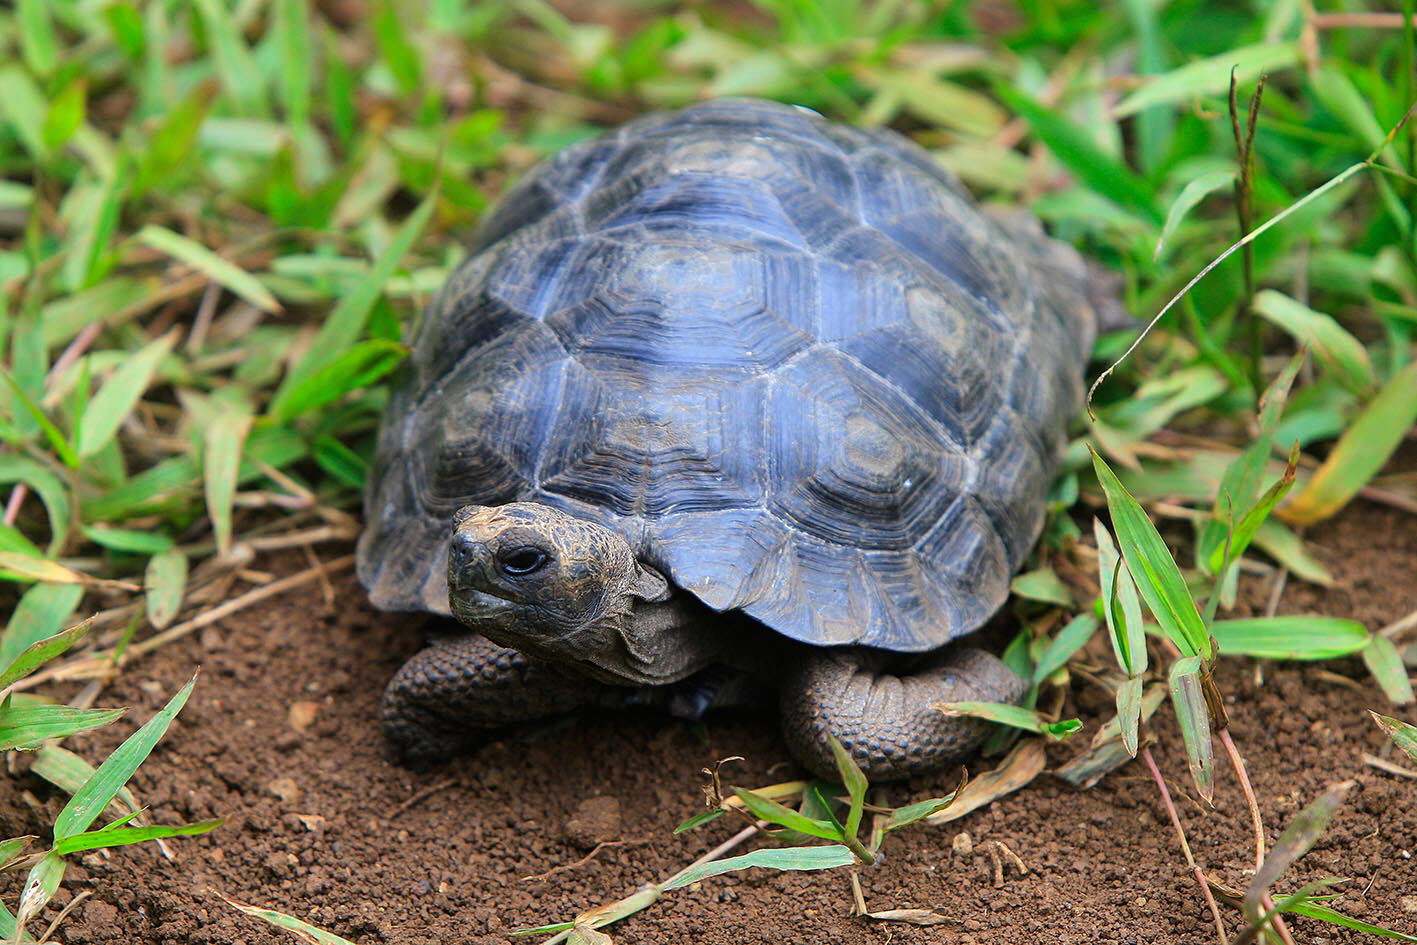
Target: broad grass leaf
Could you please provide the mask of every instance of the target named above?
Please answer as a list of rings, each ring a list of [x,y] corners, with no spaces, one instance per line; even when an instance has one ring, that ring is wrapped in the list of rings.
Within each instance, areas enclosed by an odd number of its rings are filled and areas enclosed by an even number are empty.
[[[148,138],[139,154],[133,185],[133,194],[138,196],[167,181],[182,168],[195,160],[194,151],[200,130],[219,91],[218,86],[211,81],[198,84],[182,101],[165,109],[156,128]]]
[[[81,458],[92,457],[112,441],[122,423],[133,410],[150,384],[160,361],[171,352],[177,338],[175,331],[169,333],[150,343],[123,361],[92,398],[86,409],[78,430],[77,451]]]
[[[33,672],[38,667],[64,653],[85,636],[91,628],[93,617],[83,622],[32,644],[27,647],[16,657],[12,660],[0,675],[0,691]]]
[[[1228,88],[1232,71],[1238,84],[1248,83],[1264,73],[1269,73],[1298,64],[1302,58],[1296,41],[1257,44],[1233,49],[1209,58],[1194,61],[1151,79],[1121,101],[1112,112],[1118,118],[1129,116],[1155,105],[1171,105],[1225,92]]]
[[[371,339],[357,344],[293,385],[272,416],[274,420],[281,423],[334,401],[354,390],[370,385],[395,369],[409,353],[409,349],[399,342],[382,339]]]
[[[1368,645],[1371,635],[1363,624],[1355,620],[1332,617],[1295,615],[1218,620],[1210,627],[1221,653],[1267,659],[1290,660],[1329,660],[1359,652]]]
[[[1417,762],[1417,727],[1404,721],[1382,715],[1369,709],[1370,714],[1378,725],[1386,732],[1395,745]]]
[[[255,277],[198,242],[155,224],[147,224],[134,237],[140,242],[194,269],[264,311],[279,314],[283,309],[273,294]]]
[[[1248,548],[1259,528],[1267,519],[1274,508],[1292,488],[1296,475],[1298,456],[1298,448],[1296,444],[1292,449],[1288,464],[1280,479],[1265,492],[1254,506],[1247,510],[1234,528],[1228,543],[1214,549],[1208,562],[1211,573],[1219,574],[1233,562],[1241,557]]]
[[[66,145],[84,122],[87,86],[86,79],[78,78],[68,83],[50,103],[42,127],[42,135],[46,149],[55,153]]]
[[[257,63],[223,0],[193,0],[193,7],[202,20],[215,64],[223,88],[239,115],[250,117],[266,117],[270,112],[265,90],[265,72]]]
[[[269,413],[274,416],[287,416],[287,402],[299,383],[333,361],[353,346],[362,332],[375,303],[400,262],[425,227],[436,205],[436,191],[427,197],[400,227],[367,275],[342,297],[334,310],[324,322],[304,357],[285,377],[270,405]]]
[[[1281,523],[1271,518],[1261,523],[1254,536],[1253,545],[1263,551],[1298,577],[1308,582],[1327,587],[1334,585],[1334,576],[1308,550],[1303,540],[1293,531]]]
[[[1414,700],[1413,688],[1400,653],[1391,640],[1381,635],[1374,635],[1360,652],[1366,666],[1390,701],[1397,705],[1411,704]]]
[[[1044,567],[1033,571],[1026,572],[1015,577],[1011,583],[1010,591],[1016,595],[1027,599],[1056,605],[1063,608],[1070,609],[1076,606],[1071,591],[1050,567]]]
[[[247,915],[260,919],[276,927],[292,933],[299,939],[311,945],[356,945],[356,943],[302,921],[284,913],[256,906],[245,904],[218,893],[227,904]]]
[[[102,524],[83,527],[82,532],[88,539],[105,548],[120,552],[138,554],[158,554],[171,549],[174,542],[168,535],[158,532],[119,528]]]
[[[203,480],[206,503],[219,553],[224,555],[230,551],[233,528],[233,506],[243,448],[252,420],[246,413],[234,409],[221,412],[206,431],[203,455]]]
[[[1359,394],[1368,394],[1378,385],[1376,375],[1364,345],[1334,319],[1274,290],[1266,289],[1256,294],[1253,306],[1255,311],[1291,335],[1301,344],[1313,351],[1314,355],[1332,371],[1345,386]]]
[[[1129,677],[1119,685],[1115,695],[1115,700],[1120,737],[1123,744],[1129,755],[1134,758],[1137,754],[1139,741],[1139,728],[1141,716],[1144,680],[1140,675]]]
[[[1072,719],[1055,722],[1046,719],[1037,711],[1012,704],[969,701],[940,703],[934,706],[948,716],[965,716],[983,719],[999,724],[1044,735],[1053,740],[1063,740],[1080,730],[1082,725],[1078,719]]]
[[[85,580],[85,576],[54,561],[13,552],[0,552],[0,576],[13,580],[74,584],[82,584]]]
[[[180,549],[172,548],[149,559],[144,578],[146,611],[148,620],[154,628],[160,629],[167,626],[181,609],[188,573],[188,558]]]
[[[1076,616],[1055,635],[1036,663],[1033,674],[1033,682],[1040,683],[1054,672],[1066,664],[1069,659],[1085,646],[1099,627],[1099,621],[1090,614],[1083,613]]]
[[[1321,104],[1359,139],[1359,145],[1355,150],[1365,153],[1378,152],[1391,167],[1401,169],[1403,165],[1395,145],[1374,113],[1371,102],[1357,87],[1345,72],[1342,64],[1330,62],[1322,65],[1310,75],[1310,85]]]
[[[194,836],[208,833],[225,823],[224,817],[212,820],[177,826],[156,825],[133,827],[125,826],[105,828],[69,836],[55,844],[54,851],[61,855],[67,855],[81,851],[129,845],[157,839],[184,836]]]
[[[43,129],[47,106],[39,89],[24,69],[15,64],[0,68],[0,112],[8,118],[15,135],[34,159],[42,161],[47,157]]]
[[[1231,186],[1235,178],[1234,169],[1207,172],[1188,182],[1172,203],[1157,241],[1152,260],[1160,260],[1164,248],[1188,213],[1198,205],[1208,196],[1218,190]]]
[[[812,871],[830,869],[853,865],[857,859],[845,845],[830,845],[756,850],[746,854],[710,862],[679,874],[663,885],[662,890],[667,891],[690,885],[712,876],[757,867],[786,871]]]
[[[772,800],[762,797],[747,789],[736,789],[735,793],[742,801],[745,807],[757,818],[813,837],[837,841],[842,841],[842,836],[833,824],[811,818]]]
[[[159,285],[154,279],[115,276],[82,291],[61,297],[45,304],[41,310],[41,326],[44,344],[51,347],[67,342],[88,326],[100,322],[111,325],[121,322],[123,314],[135,312],[146,304]]]
[[[40,76],[48,76],[54,69],[58,60],[58,45],[49,12],[51,0],[17,0],[15,7],[21,51],[25,62],[33,72]]]
[[[1090,189],[1123,207],[1138,213],[1149,222],[1159,225],[1163,222],[1151,187],[1127,167],[1100,149],[1089,133],[1066,118],[1056,109],[1046,107],[1014,89],[1001,85],[995,89],[1007,106],[1026,120],[1033,132],[1050,150],[1061,163],[1079,177]]]
[[[1145,512],[1099,455],[1092,451],[1093,465],[1105,494],[1122,556],[1136,581],[1139,593],[1168,637],[1186,654],[1212,657],[1209,637],[1196,605],[1173,557]]]
[[[1412,362],[1392,377],[1362,411],[1308,482],[1285,504],[1279,507],[1277,515],[1291,524],[1306,526],[1333,516],[1381,470],[1417,419],[1417,362]]]
[[[1136,585],[1124,560],[1120,557],[1109,531],[1099,519],[1094,519],[1094,534],[1098,549],[1101,598],[1111,642],[1118,665],[1130,676],[1139,676],[1147,670],[1149,656],[1147,652],[1141,606]]]
[[[53,832],[56,843],[85,831],[131,778],[133,774],[151,752],[189,697],[196,682],[195,675],[158,713],[121,744],[98,768],[90,779],[74,794],[55,820]]]
[[[76,584],[49,584],[41,583],[29,588],[20,598],[0,639],[0,666],[8,666],[31,647],[58,634],[67,622],[83,594],[83,588]]]
[[[65,465],[71,468],[78,468],[79,459],[67,439],[41,408],[10,372],[0,369],[0,373],[9,389],[14,402],[43,433],[50,446]]]
[[[1174,709],[1186,752],[1190,770],[1198,792],[1208,803],[1212,802],[1214,794],[1214,760],[1209,711],[1202,691],[1202,659],[1198,656],[1187,656],[1172,664],[1168,681]]]
[[[125,714],[125,709],[83,709],[61,705],[36,704],[16,705],[8,702],[0,708],[0,750],[22,749],[27,750],[35,748],[48,739],[60,738],[109,724]]]

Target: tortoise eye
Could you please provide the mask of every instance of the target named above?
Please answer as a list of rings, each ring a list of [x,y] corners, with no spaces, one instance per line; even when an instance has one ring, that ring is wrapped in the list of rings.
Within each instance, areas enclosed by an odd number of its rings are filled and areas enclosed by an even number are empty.
[[[523,576],[539,570],[548,561],[548,556],[542,551],[532,548],[519,548],[500,558],[499,561],[502,571],[509,576]]]

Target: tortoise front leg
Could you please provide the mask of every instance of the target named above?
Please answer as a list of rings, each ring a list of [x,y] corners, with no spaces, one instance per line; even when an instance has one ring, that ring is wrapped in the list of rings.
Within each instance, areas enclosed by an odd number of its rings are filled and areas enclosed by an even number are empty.
[[[871,780],[892,780],[937,770],[956,762],[978,745],[988,733],[988,723],[976,719],[948,717],[932,706],[942,702],[963,701],[1015,702],[1025,691],[1024,681],[995,657],[976,648],[957,651],[945,661],[911,674],[895,675],[883,671],[884,656],[865,650],[809,650],[793,660],[780,694],[784,734],[792,752],[816,774],[835,780],[838,776],[828,736],[836,736]]]
[[[386,687],[382,703],[383,726],[393,760],[417,767],[431,764],[470,749],[492,729],[519,722],[552,716],[604,701],[612,687],[586,680],[575,680],[555,673],[515,650],[500,646],[477,634],[437,638],[407,661]]]

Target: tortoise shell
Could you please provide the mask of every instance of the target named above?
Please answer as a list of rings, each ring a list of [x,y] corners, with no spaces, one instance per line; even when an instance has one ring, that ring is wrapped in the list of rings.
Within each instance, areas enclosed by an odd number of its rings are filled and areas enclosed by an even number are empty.
[[[643,559],[715,610],[740,610],[790,638],[819,645],[860,644],[900,651],[927,651],[980,626],[1004,602],[1012,574],[1037,538],[1066,423],[1080,402],[1083,367],[1096,330],[1079,257],[1027,226],[1007,225],[980,212],[950,175],[901,135],[836,125],[803,108],[729,99],[644,117],[600,138],[572,146],[534,169],[493,214],[418,326],[409,363],[387,409],[366,494],[367,525],[358,546],[358,572],[376,607],[447,614],[446,558],[452,515],[462,505],[538,501],[618,529]]]

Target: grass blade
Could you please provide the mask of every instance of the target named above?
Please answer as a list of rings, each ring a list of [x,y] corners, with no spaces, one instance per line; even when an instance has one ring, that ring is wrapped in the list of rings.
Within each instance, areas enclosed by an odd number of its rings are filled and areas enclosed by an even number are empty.
[[[1119,685],[1115,697],[1119,732],[1122,743],[1129,755],[1135,759],[1138,749],[1144,685],[1144,678],[1138,675],[1130,677]]]
[[[1380,937],[1404,942],[1417,943],[1417,937],[1378,926],[1355,919],[1321,904],[1310,902],[1308,903],[1297,903],[1287,908],[1284,912],[1325,922],[1340,927]]]
[[[1270,617],[1242,618],[1216,621],[1211,629],[1221,653],[1267,659],[1290,660],[1329,660],[1359,652],[1369,645],[1371,635],[1363,624],[1355,620],[1321,616],[1278,616]]]
[[[18,680],[26,676],[38,667],[64,653],[84,637],[92,626],[93,618],[89,618],[75,626],[41,640],[29,646],[14,659],[0,675],[0,690],[5,689]]]
[[[978,718],[1019,729],[1044,735],[1053,740],[1062,741],[1081,729],[1082,724],[1078,718],[1052,722],[1034,710],[1011,704],[985,702],[962,701],[934,705],[947,716],[964,716]]]
[[[289,416],[288,402],[298,384],[334,360],[354,345],[386,283],[430,219],[436,203],[436,191],[427,197],[402,225],[367,275],[349,292],[343,296],[334,310],[324,322],[305,356],[285,377],[271,403],[269,411],[273,416]]]
[[[236,265],[194,240],[157,225],[150,224],[143,227],[135,236],[138,241],[196,270],[262,310],[278,314],[283,310],[276,298],[259,280]]]
[[[397,342],[385,339],[372,339],[357,344],[291,387],[288,394],[279,405],[279,412],[271,414],[274,421],[283,423],[294,417],[330,403],[359,388],[366,387],[394,370],[409,353],[409,348]]]
[[[52,898],[57,890],[66,870],[66,862],[59,856],[52,852],[42,857],[30,870],[23,889],[16,915],[17,928],[22,929],[40,913]]]
[[[755,867],[760,867],[782,871],[811,871],[837,868],[854,864],[857,858],[845,845],[832,845],[775,849],[762,849],[738,856],[709,862],[679,874],[663,885],[662,890],[667,891],[693,884],[709,877]]]
[[[1099,621],[1090,614],[1079,614],[1060,630],[1040,657],[1034,669],[1033,678],[1034,683],[1040,683],[1058,669],[1065,665],[1070,658],[1085,646],[1099,627]]]
[[[8,704],[0,708],[0,750],[29,750],[35,748],[48,739],[61,738],[108,724],[123,716],[125,709],[82,709],[69,706],[51,705],[18,705]]]
[[[1125,561],[1120,557],[1110,533],[1100,520],[1094,518],[1094,533],[1099,553],[1099,574],[1104,613],[1109,630],[1109,639],[1119,666],[1130,676],[1138,676],[1146,671],[1149,657],[1146,649],[1144,626],[1137,588]]]
[[[1178,660],[1172,665],[1169,676],[1169,685],[1174,709],[1183,740],[1192,777],[1199,793],[1209,804],[1214,800],[1214,761],[1209,712],[1203,695],[1201,675],[1203,669],[1200,656],[1190,656]]]
[[[1375,634],[1361,652],[1363,661],[1390,701],[1397,705],[1406,705],[1414,702],[1414,692],[1402,658],[1395,644],[1386,637]]]
[[[250,416],[233,408],[219,413],[206,432],[203,459],[203,479],[206,504],[219,552],[224,555],[230,551],[233,529],[233,506],[243,446],[251,424]]]
[[[148,621],[157,629],[165,627],[172,621],[181,608],[188,574],[188,558],[182,551],[175,547],[150,557],[145,573],[144,582],[146,590],[145,602]]]
[[[742,801],[745,807],[757,818],[804,834],[822,839],[841,841],[843,837],[833,824],[808,817],[777,802],[763,797],[747,789],[735,789],[735,793]]]
[[[1397,747],[1401,749],[1417,762],[1417,727],[1406,722],[1368,710],[1370,714],[1376,722],[1388,735]]]
[[[1345,386],[1360,394],[1368,394],[1377,386],[1377,378],[1366,350],[1361,343],[1332,317],[1302,304],[1274,290],[1266,289],[1256,294],[1253,307],[1255,311],[1294,337],[1301,345],[1312,350],[1317,358],[1336,375]]]
[[[1186,215],[1212,193],[1233,183],[1235,175],[1234,171],[1228,169],[1208,172],[1199,176],[1188,182],[1172,203],[1157,241],[1153,256],[1154,261],[1160,260],[1165,245],[1173,235]]]
[[[81,421],[78,432],[77,451],[81,458],[91,457],[110,443],[116,435],[121,424],[132,411],[150,384],[160,361],[171,352],[177,338],[176,332],[171,332],[149,344],[121,363],[90,401]]]
[[[868,783],[863,771],[849,753],[834,736],[829,736],[829,742],[837,768],[850,799],[850,805],[843,838],[849,842],[856,837],[863,812]]]
[[[1278,510],[1277,514],[1291,525],[1307,525],[1332,517],[1377,474],[1400,444],[1407,431],[1417,420],[1417,362],[1412,362],[1392,377],[1343,435],[1323,463],[1302,489]]]
[[[1348,792],[1355,785],[1354,781],[1346,781],[1332,786],[1296,816],[1285,829],[1257,871],[1245,893],[1245,912],[1253,922],[1261,915],[1261,900],[1279,878],[1317,842]]]
[[[18,603],[0,640],[0,665],[10,665],[30,648],[60,632],[82,597],[82,587],[76,584],[38,584],[26,591]]]
[[[224,817],[212,820],[177,826],[171,826],[111,827],[70,836],[55,844],[54,852],[63,855],[89,850],[129,845],[157,839],[184,836],[194,836],[208,833],[225,823]]]
[[[1138,212],[1150,223],[1160,224],[1162,220],[1149,185],[1125,166],[1101,150],[1088,132],[1065,118],[1055,109],[1046,107],[1010,87],[999,85],[996,90],[1007,106],[1027,121],[1034,134],[1044,143],[1061,163],[1076,174],[1088,187],[1122,207]]]
[[[283,913],[235,901],[222,894],[217,893],[227,904],[247,915],[258,918],[276,927],[294,934],[298,939],[311,945],[357,945],[355,943]]]
[[[190,695],[196,683],[196,675],[170,700],[164,708],[126,740],[99,766],[92,777],[74,794],[56,819],[53,830],[56,843],[85,831],[125,785],[161,738]]]
[[[1092,454],[1093,465],[1104,491],[1123,558],[1137,581],[1138,590],[1167,636],[1187,655],[1212,656],[1209,636],[1189,590],[1173,558],[1149,517],[1095,450]]]
[[[1128,116],[1155,105],[1172,104],[1224,92],[1228,88],[1232,71],[1238,84],[1244,84],[1264,74],[1295,65],[1301,60],[1298,44],[1293,41],[1257,44],[1234,49],[1206,59],[1194,61],[1148,81],[1118,104],[1112,113],[1119,118]]]

